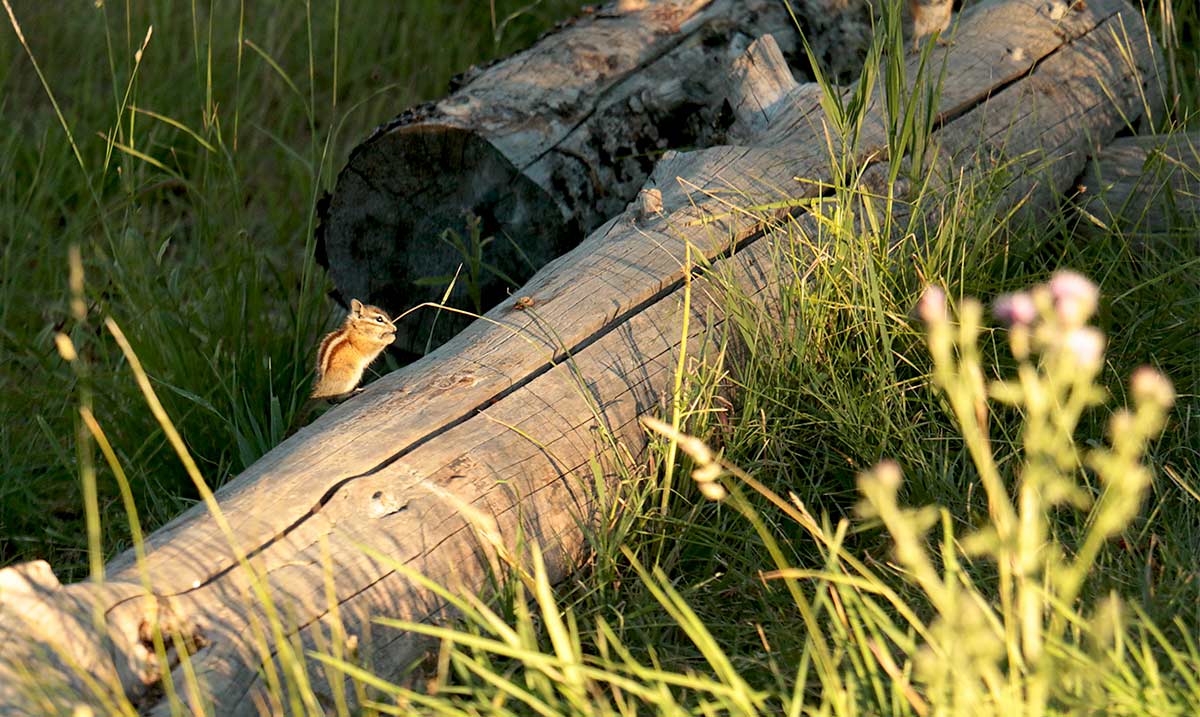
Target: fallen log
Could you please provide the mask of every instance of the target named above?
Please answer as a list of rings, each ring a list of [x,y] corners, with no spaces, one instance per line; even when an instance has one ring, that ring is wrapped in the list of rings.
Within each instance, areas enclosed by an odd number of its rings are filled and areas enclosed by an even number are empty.
[[[357,642],[357,658],[388,675],[422,655],[424,645],[409,634],[371,630],[371,615],[431,621],[445,617],[445,604],[382,558],[382,554],[438,581],[483,590],[494,558],[492,543],[514,547],[517,534],[546,547],[551,578],[563,578],[586,545],[582,529],[606,509],[596,498],[647,445],[636,418],[659,407],[681,349],[700,356],[723,325],[722,281],[770,306],[779,281],[801,280],[773,262],[780,249],[763,223],[793,210],[796,226],[817,240],[818,220],[794,207],[757,211],[751,206],[814,195],[813,180],[829,180],[823,119],[815,91],[784,77],[772,39],[762,38],[739,64],[731,105],[741,107],[739,144],[663,157],[645,188],[659,191],[662,202],[639,202],[602,225],[574,250],[549,264],[516,294],[425,359],[381,379],[281,445],[218,493],[223,511],[253,569],[246,570],[202,505],[189,511],[148,538],[144,562],[127,553],[108,564],[108,579],[120,587],[149,581],[156,604],[170,607],[172,633],[197,646],[189,661],[217,702],[212,714],[249,715],[269,700],[270,675],[287,686],[306,679],[318,700],[330,700],[343,683],[314,663],[298,677],[287,669],[296,648]],[[1123,0],[1095,0],[1058,13],[1042,2],[994,0],[963,14],[953,46],[932,51],[949,69],[933,110],[933,148],[921,166],[948,188],[961,173],[985,175],[1000,155],[1007,159],[1011,183],[997,200],[1037,210],[1055,204],[1080,176],[1085,160],[1139,114],[1156,53],[1140,19]],[[146,675],[145,654],[127,651],[129,627],[158,619],[134,590],[121,597],[86,583],[45,591],[52,606],[60,589],[78,600],[89,593],[123,639],[88,634],[115,666],[109,675]],[[880,102],[872,104],[857,147],[861,162],[885,153],[887,120]],[[686,251],[712,267],[691,282],[691,336],[678,336]],[[45,647],[48,638],[24,653],[7,650],[8,674],[0,673],[0,713],[19,703],[11,662]],[[120,683],[154,714],[168,714],[171,705],[156,690],[129,677]],[[6,644],[17,644],[16,616],[5,606]],[[267,591],[282,607],[272,611],[253,597],[256,589]],[[170,675],[181,686],[187,674],[177,666]],[[593,461],[608,485],[594,484]]]

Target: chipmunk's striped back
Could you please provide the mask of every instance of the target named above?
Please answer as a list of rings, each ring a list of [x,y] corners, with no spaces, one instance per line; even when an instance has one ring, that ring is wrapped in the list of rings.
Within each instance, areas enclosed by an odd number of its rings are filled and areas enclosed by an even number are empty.
[[[322,377],[329,373],[330,366],[335,351],[337,351],[340,345],[350,340],[345,331],[339,329],[326,335],[321,342],[317,355],[317,372],[318,377]]]

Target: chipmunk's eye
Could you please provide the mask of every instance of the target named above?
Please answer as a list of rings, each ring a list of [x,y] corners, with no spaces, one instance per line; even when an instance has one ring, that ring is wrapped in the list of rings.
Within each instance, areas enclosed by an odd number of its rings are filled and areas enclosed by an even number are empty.
[[[377,323],[384,323],[384,319],[380,316],[376,316],[375,319]]]

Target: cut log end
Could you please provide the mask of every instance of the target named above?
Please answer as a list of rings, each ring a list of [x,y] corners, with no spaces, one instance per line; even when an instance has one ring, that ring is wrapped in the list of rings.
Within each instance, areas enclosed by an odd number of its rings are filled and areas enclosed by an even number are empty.
[[[566,237],[579,232],[564,219],[551,197],[514,167],[499,151],[477,133],[445,125],[420,124],[384,131],[353,155],[322,217],[321,243],[329,271],[343,303],[366,297],[395,314],[423,302],[441,302],[452,280],[454,303],[481,311],[503,300],[509,291],[521,285],[534,271],[564,250]],[[435,323],[435,310],[415,312],[398,323],[396,347],[402,350],[420,354],[429,340],[438,345],[458,331],[464,322],[444,315]]]

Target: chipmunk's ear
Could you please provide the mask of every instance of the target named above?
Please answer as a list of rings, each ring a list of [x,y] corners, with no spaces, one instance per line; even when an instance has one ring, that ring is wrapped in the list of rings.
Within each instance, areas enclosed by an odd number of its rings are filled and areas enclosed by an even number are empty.
[[[360,300],[356,299],[351,299],[351,313],[355,315],[361,315],[363,311],[364,306]]]

